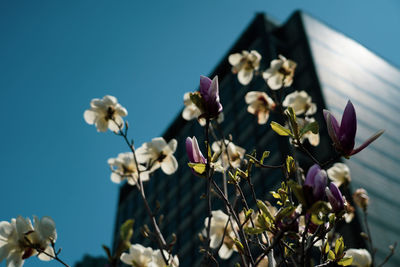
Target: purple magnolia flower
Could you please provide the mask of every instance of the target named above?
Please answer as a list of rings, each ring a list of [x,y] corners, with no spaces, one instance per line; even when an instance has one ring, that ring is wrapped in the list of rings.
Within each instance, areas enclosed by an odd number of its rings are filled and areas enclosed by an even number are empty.
[[[216,118],[222,112],[223,108],[220,102],[219,93],[218,76],[215,76],[212,81],[210,78],[204,76],[200,76],[200,93],[203,99],[204,105],[204,109],[205,115],[209,118]]]
[[[193,138],[187,137],[186,142],[186,149],[187,153],[190,163],[199,163],[204,165],[203,171],[199,166],[199,169],[195,168],[196,167],[191,167],[192,172],[196,175],[200,176],[204,174],[205,170],[205,165],[207,161],[205,157],[202,154],[198,145],[197,139],[194,135]]]
[[[315,164],[309,169],[309,170],[306,177],[305,182],[303,186],[304,195],[306,199],[308,205],[311,205],[316,202],[323,199],[325,196],[325,188],[327,185],[327,176],[326,171],[321,169],[319,165]]]
[[[337,186],[333,183],[331,183],[325,190],[327,197],[332,207],[333,212],[339,212],[343,210],[344,210],[344,206],[345,202],[343,197],[340,191]]]
[[[324,115],[327,125],[328,133],[332,140],[337,151],[347,158],[361,151],[380,136],[383,134],[384,130],[380,130],[368,139],[360,146],[354,150],[355,142],[355,137],[357,128],[357,124],[356,113],[353,105],[350,100],[349,100],[343,113],[341,122],[340,127],[338,122],[331,112],[324,110]]]

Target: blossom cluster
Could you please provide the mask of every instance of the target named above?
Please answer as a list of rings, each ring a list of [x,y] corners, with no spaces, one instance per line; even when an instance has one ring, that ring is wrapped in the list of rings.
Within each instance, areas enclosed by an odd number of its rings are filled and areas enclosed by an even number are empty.
[[[47,261],[51,260],[55,258],[54,244],[57,238],[57,234],[54,222],[52,218],[45,216],[40,219],[36,216],[33,216],[34,225],[29,218],[24,218],[19,216],[15,219],[14,217],[10,222],[6,221],[0,221],[0,262],[5,259],[7,267],[21,267],[24,263],[25,260],[32,256],[37,256],[40,260]]]
[[[244,266],[274,266],[278,261],[291,265],[307,266],[311,264],[311,250],[320,250],[320,264],[367,266],[374,264],[374,257],[367,250],[346,248],[344,238],[334,230],[340,221],[351,222],[355,215],[356,210],[342,193],[341,188],[348,188],[351,183],[350,168],[345,164],[337,161],[340,157],[349,158],[365,148],[384,132],[379,131],[358,148],[354,148],[357,124],[355,108],[349,100],[340,124],[329,111],[323,110],[326,126],[336,154],[331,162],[321,163],[304,144],[306,139],[312,147],[320,144],[319,125],[316,119],[317,105],[306,91],[295,88],[294,77],[297,63],[281,55],[271,61],[267,70],[261,70],[262,56],[256,50],[231,54],[228,59],[232,67],[232,72],[237,75],[239,83],[251,89],[253,79],[260,76],[265,82],[266,90],[246,92],[244,99],[249,113],[255,116],[258,124],[265,125],[273,114],[286,122],[282,125],[274,121],[270,123],[271,129],[281,136],[286,136],[294,151],[299,150],[315,163],[304,172],[295,153],[288,155],[282,165],[272,166],[263,163],[271,152],[265,151],[260,159],[254,151],[246,154],[246,149],[234,143],[231,135],[224,134],[220,126],[223,122],[223,107],[219,95],[218,75],[212,78],[200,76],[199,90],[185,94],[182,116],[185,120],[196,119],[205,130],[203,155],[201,137],[186,137],[185,146],[188,158],[188,166],[194,175],[204,180],[207,186],[204,196],[208,201],[208,211],[204,220],[204,227],[200,234],[205,266],[215,261],[214,254],[224,261],[237,252]],[[128,124],[121,118],[127,115],[126,109],[120,105],[115,97],[106,96],[101,99],[92,99],[91,108],[84,112],[85,121],[96,126],[97,130],[102,132],[109,129],[123,138],[131,150],[108,160],[112,172],[111,179],[115,184],[126,180],[128,184],[138,187],[152,223],[152,231],[146,226],[145,235],[154,237],[158,250],[131,243],[132,225],[122,226],[121,246],[114,256],[109,255],[110,263],[119,260],[131,266],[179,266],[178,257],[172,254],[174,242],[167,243],[158,226],[155,214],[151,211],[146,198],[142,182],[149,180],[153,172],[160,168],[167,176],[175,173],[179,165],[174,155],[178,142],[172,138],[168,143],[160,136],[136,148],[127,136]],[[270,192],[275,204],[257,198],[251,174],[257,168],[281,169],[283,178],[279,189]],[[366,215],[369,199],[364,189],[357,189],[353,195],[353,201]],[[214,210],[212,194],[216,194],[223,204],[221,209]],[[235,193],[235,201],[231,202],[227,184],[231,184]],[[213,176],[217,172],[222,173],[223,185]],[[250,188],[250,195],[245,194],[244,185]],[[252,202],[257,204],[251,207]]]
[[[161,252],[161,250],[154,250],[151,248],[142,246],[141,244],[132,244],[129,249],[129,253],[122,253],[121,258],[120,258],[122,262],[128,265],[134,266],[147,267],[166,267],[162,254],[163,252],[165,257],[171,257],[168,261],[168,267],[179,267],[179,260],[177,256],[171,256],[165,251]]]

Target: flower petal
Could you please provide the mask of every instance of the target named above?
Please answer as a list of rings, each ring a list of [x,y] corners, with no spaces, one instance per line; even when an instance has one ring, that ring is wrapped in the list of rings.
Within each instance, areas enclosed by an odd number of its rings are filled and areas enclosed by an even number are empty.
[[[200,76],[200,91],[201,95],[208,95],[208,92],[212,82],[211,79],[205,76]]]
[[[353,150],[355,142],[355,138],[357,127],[357,122],[355,109],[350,100],[349,100],[343,113],[343,114],[339,131],[339,140],[344,153],[348,154]]]
[[[167,157],[161,162],[161,168],[165,174],[170,175],[174,173],[177,169],[178,167],[178,163],[175,157],[172,154]]]
[[[94,124],[98,115],[98,113],[94,111],[89,109],[84,112],[84,119],[86,122],[87,123],[91,125],[92,124]]]
[[[323,112],[326,121],[328,133],[334,144],[339,145],[340,145],[338,137],[339,135],[339,127],[338,123],[336,119],[330,111],[324,109]]]
[[[186,151],[190,162],[195,162],[193,155],[193,147],[192,138],[188,137],[187,136],[185,144],[186,146]]]
[[[239,53],[234,53],[236,54],[231,54],[228,58],[229,63],[234,66],[235,65],[239,64],[242,58],[242,55]]]
[[[270,88],[270,89],[274,90],[278,90],[282,87],[283,83],[283,75],[279,74],[276,74],[267,79],[267,83]]]
[[[241,69],[238,74],[238,78],[239,82],[243,85],[248,85],[251,81],[253,77],[253,69]]]
[[[321,171],[321,169],[319,165],[315,164],[308,170],[307,175],[305,181],[305,185],[313,186],[314,184],[314,180],[317,173]]]
[[[368,139],[360,146],[352,151],[350,154],[351,155],[353,155],[361,151],[374,141],[381,136],[384,132],[384,130],[380,130]]]
[[[226,244],[223,244],[220,249],[219,248],[218,254],[221,259],[226,259],[230,258],[231,254],[232,256],[233,251],[231,248],[230,250]]]

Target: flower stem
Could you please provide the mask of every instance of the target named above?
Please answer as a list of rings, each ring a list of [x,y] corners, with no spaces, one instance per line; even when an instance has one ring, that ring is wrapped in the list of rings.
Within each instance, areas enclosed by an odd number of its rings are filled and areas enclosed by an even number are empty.
[[[121,135],[130,149],[133,154],[134,160],[138,174],[138,183],[136,183],[136,185],[140,193],[144,203],[147,213],[150,218],[153,227],[157,238],[157,242],[161,252],[164,261],[168,266],[168,260],[166,256],[164,254],[164,249],[166,249],[167,245],[165,240],[160,230],[155,217],[150,207],[146,197],[144,189],[142,180],[141,179],[141,172],[139,168],[138,162],[136,157],[135,150],[133,143],[130,142],[127,136],[127,125],[126,124],[126,129],[124,132],[122,125],[117,124],[114,120],[113,120],[116,125],[118,126],[119,130],[119,135]]]

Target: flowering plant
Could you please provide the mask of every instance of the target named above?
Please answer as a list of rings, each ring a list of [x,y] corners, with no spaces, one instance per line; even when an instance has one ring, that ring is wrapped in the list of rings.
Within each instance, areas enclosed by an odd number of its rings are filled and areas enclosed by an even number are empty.
[[[211,79],[204,76],[200,77],[199,91],[185,94],[183,116],[187,121],[196,118],[204,128],[204,155],[196,136],[186,138],[187,166],[195,176],[191,179],[203,179],[205,186],[203,198],[207,203],[207,211],[204,215],[204,228],[199,229],[200,251],[203,255],[201,262],[203,266],[215,265],[234,256],[238,266],[350,266],[372,266],[376,265],[375,250],[367,221],[369,198],[365,189],[356,189],[351,202],[348,192],[351,182],[349,166],[337,161],[342,157],[348,158],[360,152],[383,134],[383,129],[371,137],[358,148],[354,149],[357,122],[354,105],[349,101],[344,111],[340,125],[334,116],[327,110],[323,111],[326,122],[326,128],[334,148],[332,160],[322,163],[303,141],[307,139],[312,146],[318,146],[320,142],[320,126],[316,119],[317,106],[305,90],[286,93],[293,84],[297,63],[281,55],[270,62],[270,68],[259,72],[261,56],[256,50],[232,54],[228,59],[241,84],[251,87],[251,81],[261,74],[266,86],[265,91],[248,91],[243,100],[248,104],[247,111],[257,117],[257,123],[264,125],[272,118],[276,120],[269,123],[271,133],[285,137],[289,155],[282,156],[278,165],[267,164],[270,154],[267,150],[260,157],[253,148],[244,148],[232,142],[232,135],[225,134],[221,125],[223,108],[219,95],[218,75]],[[134,219],[126,220],[121,226],[114,251],[104,245],[110,266],[117,266],[121,262],[133,266],[157,267],[180,266],[179,253],[175,246],[177,238],[174,234],[166,239],[159,225],[162,218],[149,203],[144,185],[159,168],[165,175],[172,175],[178,171],[178,160],[174,157],[179,142],[173,138],[167,141],[162,137],[157,137],[137,147],[128,136],[129,123],[123,119],[128,113],[115,97],[107,95],[100,99],[93,99],[83,116],[87,124],[94,124],[98,132],[112,131],[125,142],[130,150],[108,160],[111,171],[111,180],[115,183],[126,181],[130,186],[134,186],[139,194],[152,226],[143,225],[142,233],[153,242],[150,248],[137,243],[132,244]],[[53,259],[66,266],[55,247],[57,236],[54,222],[50,217],[34,218],[34,225],[29,218],[18,218],[0,222],[0,261],[6,260],[6,265],[20,267],[26,259],[35,256],[44,261]],[[365,248],[348,248],[344,238],[337,227],[354,219],[355,209],[350,202],[357,204],[363,213],[366,232]],[[275,205],[267,201],[265,196],[256,194],[257,181],[254,177],[262,168],[278,173],[282,180],[274,191],[270,191],[270,198],[274,199]],[[384,265],[394,253],[395,244],[386,259],[379,266]],[[215,175],[222,172],[222,179]]]

